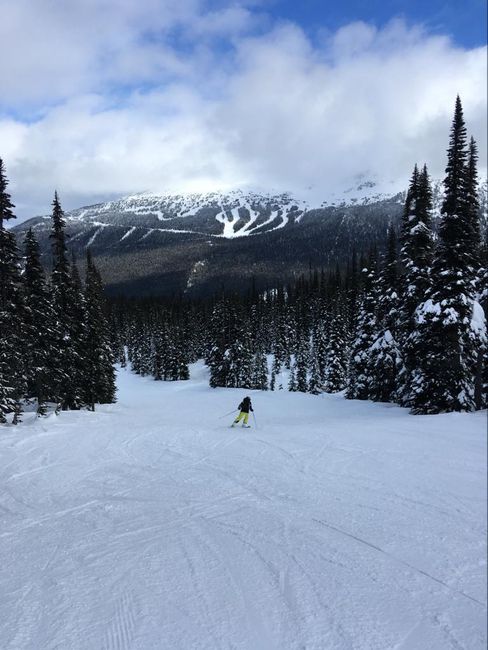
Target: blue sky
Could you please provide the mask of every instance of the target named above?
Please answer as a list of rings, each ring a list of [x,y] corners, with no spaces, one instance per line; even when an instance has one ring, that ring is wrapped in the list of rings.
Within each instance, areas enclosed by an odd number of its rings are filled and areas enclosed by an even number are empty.
[[[0,0],[0,60],[9,62],[0,69],[0,154],[5,163],[19,217],[48,212],[53,192],[57,187],[66,209],[141,191],[204,191],[247,185],[297,191],[312,187],[320,199],[348,185],[359,175],[407,184],[414,164],[427,163],[434,178],[443,177],[449,128],[456,94],[461,94],[469,132],[479,141],[481,170],[486,173],[486,4],[486,0],[410,1],[231,0]]]
[[[465,47],[473,47],[486,44],[487,34],[487,0],[347,0],[339,1],[317,0],[270,0],[264,4],[274,16],[290,19],[299,23],[312,32],[318,28],[326,28],[333,31],[350,22],[361,20],[375,23],[379,28],[395,17],[404,17],[408,22],[423,24],[428,32],[449,35],[458,44]]]

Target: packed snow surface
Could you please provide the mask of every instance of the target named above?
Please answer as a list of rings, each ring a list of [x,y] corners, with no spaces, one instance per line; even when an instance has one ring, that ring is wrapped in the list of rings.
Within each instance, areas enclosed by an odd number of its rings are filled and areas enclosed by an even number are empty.
[[[0,647],[4,650],[159,650],[163,649],[328,650],[413,650],[484,649],[486,641],[486,413],[414,417],[396,406],[346,400],[340,395],[313,396],[286,392],[262,393],[250,391],[259,429],[228,428],[233,415],[218,418],[238,405],[244,390],[208,388],[205,367],[196,363],[189,382],[161,383],[119,370],[119,402],[94,412],[71,412],[36,421],[27,414],[19,427],[0,427]]]

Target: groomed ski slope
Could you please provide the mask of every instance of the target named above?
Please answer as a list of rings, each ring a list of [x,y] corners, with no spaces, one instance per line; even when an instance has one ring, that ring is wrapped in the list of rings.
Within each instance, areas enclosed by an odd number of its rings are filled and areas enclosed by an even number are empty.
[[[342,650],[482,650],[486,643],[486,413],[414,417],[396,406],[346,401],[341,396],[251,392],[260,429],[229,429],[231,417],[217,418],[236,406],[246,391],[208,388],[205,368],[196,363],[190,382],[162,383],[119,371],[119,403],[91,412],[70,412],[38,422],[26,416],[22,426],[0,428],[0,649],[5,650],[196,650]]]

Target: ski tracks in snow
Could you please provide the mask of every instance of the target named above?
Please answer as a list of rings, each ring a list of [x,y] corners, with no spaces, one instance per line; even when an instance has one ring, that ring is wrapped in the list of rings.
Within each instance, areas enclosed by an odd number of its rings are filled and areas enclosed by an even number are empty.
[[[226,412],[242,391],[206,389],[203,369],[197,368],[203,379],[193,384],[152,382],[123,371],[119,372],[120,403],[92,414],[81,412],[26,425],[0,439],[0,515],[3,526],[0,532],[0,647],[4,650],[84,650],[88,647],[109,650],[231,650],[418,650],[480,650],[485,647],[483,576],[486,572],[482,497],[483,447],[475,425],[465,426],[458,443],[453,433],[442,447],[447,460],[439,469],[435,461],[449,419],[439,416],[425,422],[381,405],[350,403],[333,396],[323,398],[284,393],[254,393],[253,401],[260,414],[260,430],[234,431],[215,424],[215,413]],[[462,423],[476,422],[467,414]]]
[[[137,625],[137,613],[135,609],[133,597],[131,591],[125,590],[116,600],[114,606],[114,613],[108,623],[107,629],[103,645],[103,650],[131,650]]]

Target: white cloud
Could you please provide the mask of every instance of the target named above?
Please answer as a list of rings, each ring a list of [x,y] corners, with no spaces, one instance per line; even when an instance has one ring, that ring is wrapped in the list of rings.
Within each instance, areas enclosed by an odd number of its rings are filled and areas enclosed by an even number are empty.
[[[205,13],[202,0],[181,0],[177,2],[113,0],[57,3],[19,0],[10,14],[7,41],[0,39],[0,48],[15,48],[14,64],[1,71],[2,95],[14,111],[24,103],[43,113],[33,123],[0,116],[0,155],[5,159],[14,199],[23,215],[47,210],[55,186],[69,206],[136,191],[225,186],[247,183],[294,189],[312,185],[325,193],[361,172],[408,181],[414,162],[427,162],[433,175],[442,177],[455,95],[461,94],[469,131],[479,141],[481,166],[486,169],[486,94],[479,91],[486,84],[486,47],[468,51],[454,46],[447,38],[430,36],[417,27],[394,21],[381,30],[363,23],[351,23],[315,46],[296,24],[279,24],[258,36],[249,36],[263,22],[245,3]],[[35,10],[16,46],[14,37],[28,8]],[[176,49],[167,35],[175,28],[185,45]],[[32,27],[37,19],[45,33],[41,38]],[[121,100],[119,84],[131,87]],[[1,12],[12,4],[0,0]]]

